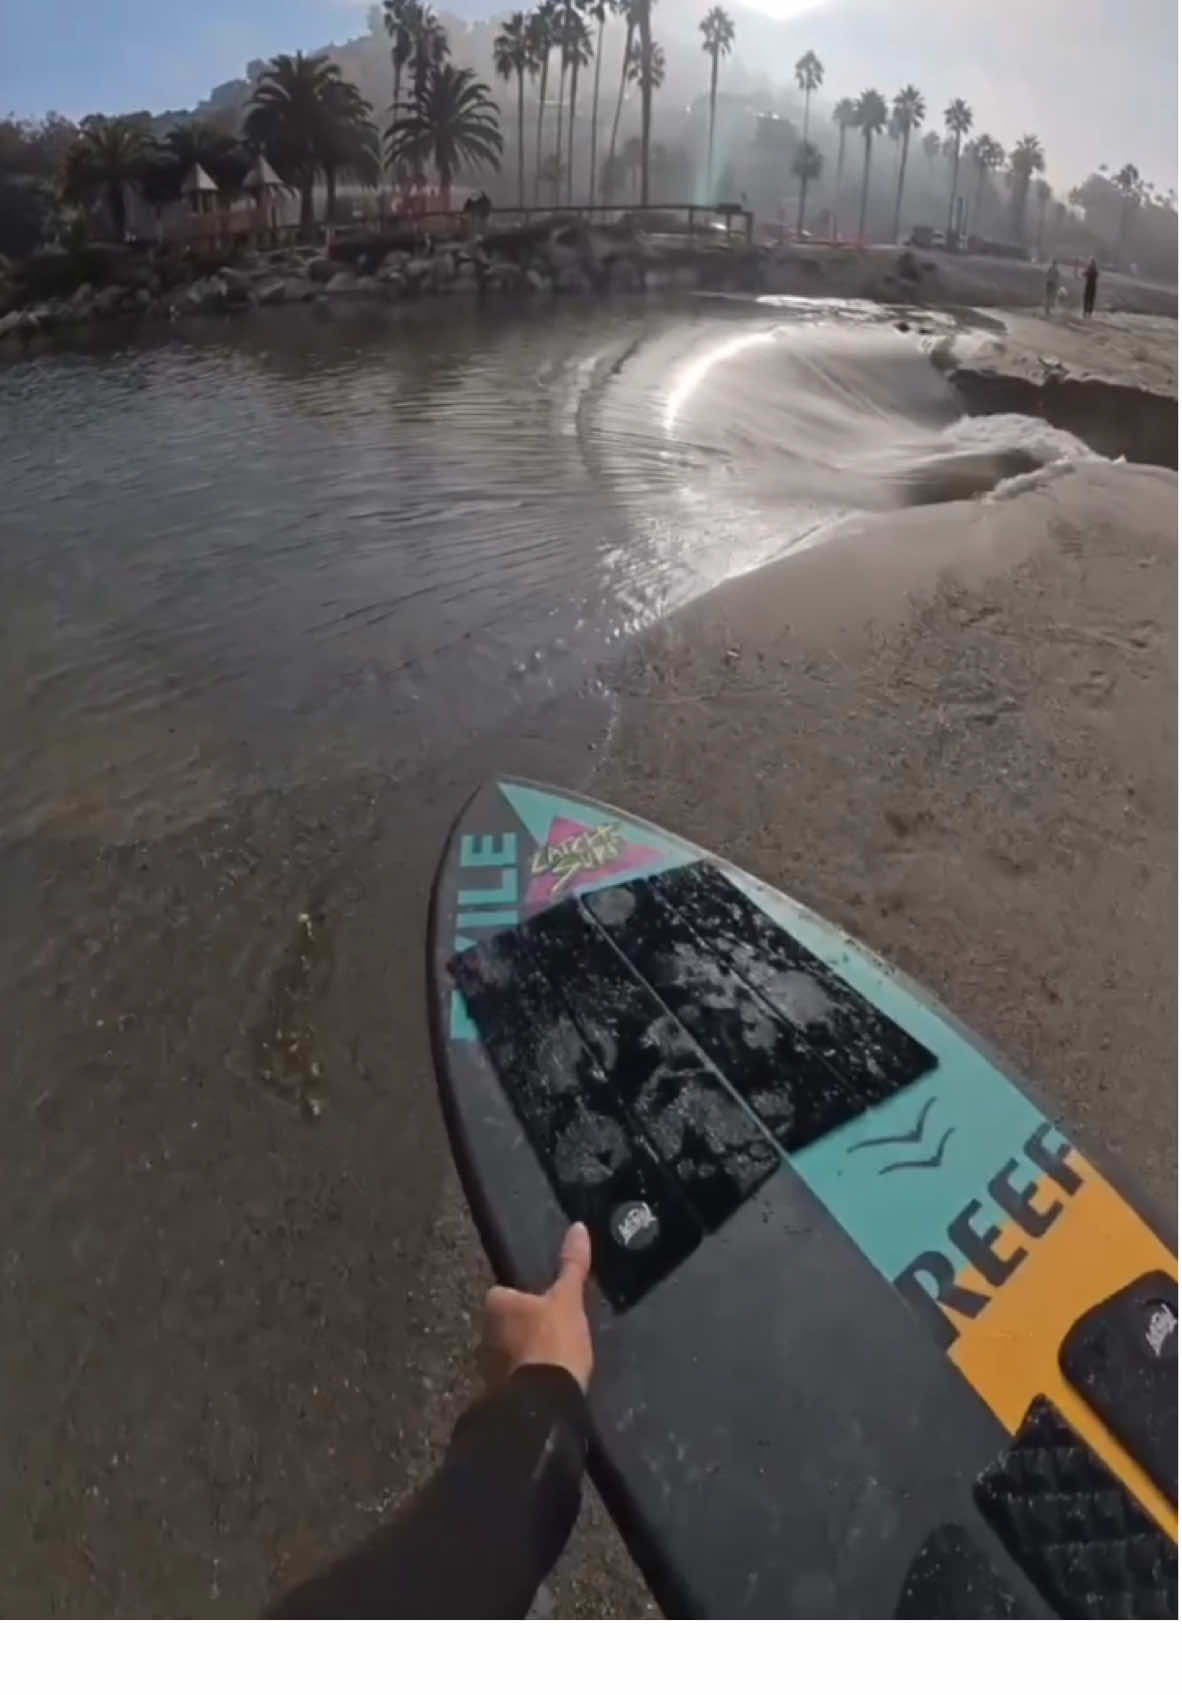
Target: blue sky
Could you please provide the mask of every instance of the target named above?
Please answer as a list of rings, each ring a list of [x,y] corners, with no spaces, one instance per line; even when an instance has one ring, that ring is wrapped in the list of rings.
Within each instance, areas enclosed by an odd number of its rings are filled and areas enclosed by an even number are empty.
[[[196,104],[214,84],[242,75],[247,60],[363,34],[368,0],[204,0],[188,7],[175,0],[0,0],[0,110],[36,115],[52,107],[76,118],[91,110],[162,109]],[[449,8],[459,12],[481,9],[460,4]]]

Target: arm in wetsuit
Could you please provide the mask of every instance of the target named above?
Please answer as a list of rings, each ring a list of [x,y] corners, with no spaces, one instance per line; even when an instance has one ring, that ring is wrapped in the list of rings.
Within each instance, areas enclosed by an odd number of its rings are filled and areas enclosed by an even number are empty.
[[[424,1488],[363,1546],[285,1595],[270,1611],[269,1617],[404,1618],[522,1617],[565,1544],[577,1515],[587,1446],[588,1423],[584,1391],[591,1372],[592,1348],[582,1295],[590,1266],[590,1243],[583,1226],[573,1226],[564,1243],[558,1279],[543,1297],[499,1288],[491,1291],[486,1308],[485,1349],[497,1386],[459,1419],[443,1464]]]

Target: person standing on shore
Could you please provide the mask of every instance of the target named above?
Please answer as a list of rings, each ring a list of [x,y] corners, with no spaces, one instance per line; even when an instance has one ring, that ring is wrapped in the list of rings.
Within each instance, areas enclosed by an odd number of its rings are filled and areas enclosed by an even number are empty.
[[[1090,258],[1084,274],[1083,313],[1085,318],[1091,317],[1094,313],[1099,271],[1095,256]]]

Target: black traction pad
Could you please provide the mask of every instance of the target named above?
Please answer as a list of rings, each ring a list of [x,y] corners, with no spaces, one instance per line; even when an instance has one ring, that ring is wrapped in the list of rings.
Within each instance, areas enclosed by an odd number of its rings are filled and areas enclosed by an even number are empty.
[[[1053,1609],[1068,1618],[1174,1618],[1177,1614],[1177,1548],[1049,1400],[1041,1397],[1032,1402],[1014,1442],[978,1479],[973,1494],[980,1512]]]
[[[1030,1611],[1010,1592],[1001,1576],[962,1527],[955,1524],[941,1526],[927,1537],[906,1573],[895,1616],[901,1619],[992,1619],[1032,1617]]]
[[[794,1150],[887,1097],[934,1065],[934,1057],[783,933],[714,867],[692,867],[558,902],[518,926],[498,931],[448,962],[512,1108],[568,1216],[583,1219],[592,1233],[596,1275],[609,1301],[622,1311],[716,1230],[779,1166],[775,1142]],[[701,931],[685,918],[687,909],[702,921]]]
[[[1084,1314],[1071,1328],[1060,1347],[1059,1361],[1065,1377],[1176,1506],[1178,1496],[1178,1283],[1160,1271],[1143,1276]]]

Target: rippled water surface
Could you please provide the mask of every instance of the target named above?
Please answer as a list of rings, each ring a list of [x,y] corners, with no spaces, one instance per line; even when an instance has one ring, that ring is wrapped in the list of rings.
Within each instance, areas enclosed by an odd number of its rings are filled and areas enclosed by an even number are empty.
[[[1020,419],[967,420],[915,334],[903,335],[880,311],[821,302],[701,302],[676,308],[583,306],[339,317],[284,312],[15,363],[0,369],[0,710],[0,804],[9,836],[59,824],[98,824],[107,832],[151,831],[214,804],[210,772],[241,787],[280,785],[360,766],[394,770],[497,720],[531,691],[561,686],[623,635],[680,600],[779,553],[845,514],[958,492],[950,467],[984,484],[1078,445]]]

